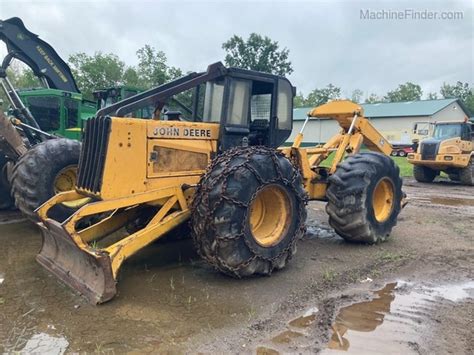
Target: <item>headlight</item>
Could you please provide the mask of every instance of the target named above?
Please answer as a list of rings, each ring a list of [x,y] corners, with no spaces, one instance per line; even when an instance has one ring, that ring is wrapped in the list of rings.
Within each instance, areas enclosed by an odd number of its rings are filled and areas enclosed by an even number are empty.
[[[414,154],[410,153],[407,155],[407,159],[414,159]]]
[[[453,160],[453,156],[446,155],[445,157],[444,155],[444,160],[447,161],[452,161]]]

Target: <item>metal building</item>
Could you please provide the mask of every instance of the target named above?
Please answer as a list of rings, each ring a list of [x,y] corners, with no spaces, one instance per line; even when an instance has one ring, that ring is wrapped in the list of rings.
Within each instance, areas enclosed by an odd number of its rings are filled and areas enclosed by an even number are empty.
[[[361,104],[364,110],[365,116],[369,118],[377,129],[392,143],[397,144],[410,144],[413,139],[418,139],[423,138],[429,134],[430,128],[430,124],[439,121],[461,121],[470,116],[468,111],[459,99],[449,99],[427,100],[387,103]],[[312,145],[320,143],[324,143],[340,129],[336,121],[329,119],[311,119],[305,129],[304,145]],[[295,108],[293,115],[293,131],[287,142],[288,143],[292,142],[295,136],[299,131],[308,112],[313,107],[306,107],[304,108]]]

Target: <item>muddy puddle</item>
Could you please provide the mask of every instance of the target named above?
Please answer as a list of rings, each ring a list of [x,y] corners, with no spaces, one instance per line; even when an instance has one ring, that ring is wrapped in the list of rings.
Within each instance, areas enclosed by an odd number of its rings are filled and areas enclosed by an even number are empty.
[[[459,207],[468,206],[474,206],[474,199],[455,198],[445,197],[432,197],[431,196],[430,201],[432,204],[443,205]]]
[[[472,209],[474,206],[474,198],[466,197],[470,195],[446,196],[440,194],[433,196],[415,193],[409,195],[409,202],[417,205],[445,206],[453,208],[466,208]]]
[[[350,353],[358,354],[403,353],[418,353],[419,344],[423,342],[424,338],[430,331],[430,327],[426,324],[434,307],[441,307],[450,302],[457,302],[474,297],[474,281],[457,284],[430,287],[411,284],[401,281],[386,284],[382,289],[375,291],[368,295],[369,299],[340,308],[330,328],[329,342],[324,347],[322,354]],[[275,354],[291,352],[309,353],[314,348],[315,342],[312,333],[318,321],[318,310],[314,308],[309,310],[304,314],[288,322],[286,329],[273,337],[267,342],[256,349],[257,354]]]
[[[64,286],[37,264],[34,258],[40,246],[40,239],[36,227],[29,223],[0,225],[0,240],[5,248],[0,248],[0,353],[12,352],[60,354],[65,351],[82,353],[99,352],[121,353],[135,350],[143,352],[185,350],[182,346],[193,336],[202,336],[225,327],[236,327],[250,319],[257,312],[252,299],[248,294],[248,286],[239,281],[215,272],[197,256],[191,240],[173,241],[154,243],[127,261],[119,277],[118,294],[114,300],[101,306],[91,306],[81,297]],[[18,248],[19,241],[29,249]]]

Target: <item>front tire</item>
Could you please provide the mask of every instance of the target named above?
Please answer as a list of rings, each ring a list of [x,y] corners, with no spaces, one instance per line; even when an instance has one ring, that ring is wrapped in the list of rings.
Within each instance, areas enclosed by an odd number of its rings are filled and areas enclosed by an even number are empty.
[[[274,149],[263,147],[250,147],[248,148],[234,148],[225,152],[215,159],[202,178],[198,187],[193,201],[191,223],[193,237],[198,253],[208,262],[220,271],[237,278],[258,274],[269,275],[275,269],[282,269],[296,252],[296,241],[304,235],[306,214],[306,194],[303,188],[301,176],[288,159]]]
[[[455,172],[453,172],[448,174],[449,179],[452,181],[459,182],[460,180],[460,178],[459,171]]]
[[[12,193],[17,207],[27,218],[33,221],[38,221],[38,216],[34,211],[57,193],[73,189],[76,181],[76,172],[80,153],[81,143],[74,140],[63,138],[59,138],[46,141],[35,146],[22,156],[13,169],[12,178]],[[78,208],[76,207],[60,204],[53,207],[49,212],[49,217],[61,222],[71,215]]]
[[[434,170],[420,165],[414,165],[413,168],[413,174],[417,182],[429,183],[433,182],[438,173]]]
[[[461,184],[470,186],[474,185],[474,158],[471,158],[470,162],[468,166],[464,168],[459,170],[459,180]]]
[[[328,204],[326,206],[326,210],[329,216],[329,223],[341,237],[350,242],[359,242],[371,244],[384,241],[388,238],[392,229],[396,224],[398,215],[401,209],[402,191],[402,180],[399,175],[399,169],[392,159],[382,154],[381,153],[362,153],[348,157],[345,161],[338,165],[336,172],[329,179],[329,185],[327,191]]]

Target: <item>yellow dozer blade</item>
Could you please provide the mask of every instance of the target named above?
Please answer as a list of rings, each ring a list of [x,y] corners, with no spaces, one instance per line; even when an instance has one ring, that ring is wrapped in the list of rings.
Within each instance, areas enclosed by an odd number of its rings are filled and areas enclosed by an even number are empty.
[[[63,226],[54,220],[49,219],[39,224],[42,234],[42,247],[36,259],[41,265],[70,287],[86,297],[90,302],[95,304],[105,302],[113,298],[117,291],[110,258],[106,252],[102,251],[91,253],[86,250],[79,248],[73,239],[64,228]]]
[[[116,283],[118,272],[123,262],[129,257],[189,218],[189,211],[183,190],[178,185],[124,198],[89,203],[78,210],[62,223],[48,218],[48,211],[57,204],[71,202],[83,196],[75,191],[60,193],[48,201],[36,211],[42,220],[38,224],[41,230],[43,242],[37,261],[69,287],[83,295],[93,304],[103,303],[113,298],[117,294]],[[147,218],[135,232],[126,231],[126,224],[135,222],[139,212],[145,206],[148,210]],[[87,227],[79,227],[87,221]]]

